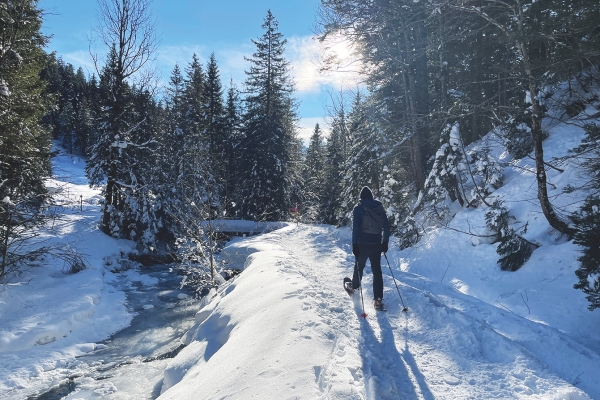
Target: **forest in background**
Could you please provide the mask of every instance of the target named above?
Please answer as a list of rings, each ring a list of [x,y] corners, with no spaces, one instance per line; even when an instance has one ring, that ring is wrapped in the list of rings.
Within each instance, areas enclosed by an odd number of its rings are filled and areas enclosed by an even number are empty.
[[[401,248],[415,245],[428,227],[447,224],[458,208],[489,207],[489,230],[498,244],[499,264],[504,270],[518,270],[537,246],[524,238],[521,230],[512,225],[509,206],[489,200],[489,195],[502,184],[502,164],[487,147],[467,154],[466,147],[494,131],[513,158],[533,157],[536,165],[535,181],[541,211],[556,233],[583,246],[578,288],[587,293],[591,310],[600,307],[600,147],[600,126],[585,124],[586,138],[572,156],[591,177],[584,187],[570,187],[570,191],[581,191],[584,202],[575,214],[556,208],[548,195],[546,169],[559,168],[561,160],[545,159],[543,118],[573,117],[593,106],[600,113],[599,100],[593,90],[600,78],[600,8],[597,1],[446,0],[421,2],[384,0],[323,0],[317,16],[317,40],[334,47],[341,41],[352,43],[365,80],[363,90],[343,92],[331,106],[329,136],[317,125],[306,150],[297,136],[297,103],[285,51],[286,42],[273,15],[269,11],[263,22],[263,35],[254,41],[255,53],[247,59],[246,82],[223,86],[214,54],[205,66],[192,54],[188,66],[174,66],[167,88],[160,92],[146,71],[158,49],[149,0],[98,0],[101,12],[96,33],[105,47],[104,55],[94,55],[98,75],[88,76],[43,49],[48,40],[40,31],[43,15],[35,0],[0,1],[0,258],[0,279],[8,278],[37,256],[26,244],[36,237],[35,228],[49,219],[45,205],[51,200],[43,181],[51,175],[52,140],[87,159],[87,174],[91,184],[103,188],[101,229],[108,235],[137,241],[140,251],[156,255],[172,254],[200,262],[211,252],[212,240],[201,221],[226,218],[273,221],[294,219],[290,209],[299,203],[303,222],[347,225],[362,186],[370,186],[385,205]],[[557,96],[559,83],[569,82],[569,89]],[[333,58],[324,67],[334,69],[338,66]]]

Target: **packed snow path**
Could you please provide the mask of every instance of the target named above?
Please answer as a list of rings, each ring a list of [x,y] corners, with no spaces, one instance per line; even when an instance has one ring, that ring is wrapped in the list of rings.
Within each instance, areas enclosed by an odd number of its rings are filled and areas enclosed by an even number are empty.
[[[324,226],[295,225],[261,236],[234,243],[225,250],[224,258],[246,257],[246,271],[219,291],[215,299],[196,315],[197,324],[185,338],[189,345],[171,363],[165,373],[162,399],[193,399],[202,391],[202,398],[244,399],[259,396],[263,399],[408,399],[505,398],[573,399],[600,398],[600,385],[593,379],[579,380],[578,374],[600,370],[600,358],[597,353],[550,327],[531,321],[458,292],[451,288],[399,270],[395,259],[390,261],[409,312],[404,313],[387,265],[383,265],[387,313],[376,312],[372,305],[372,277],[367,266],[363,283],[367,320],[360,318],[362,311],[359,294],[349,298],[342,288],[342,277],[351,275],[353,267],[348,230]]]

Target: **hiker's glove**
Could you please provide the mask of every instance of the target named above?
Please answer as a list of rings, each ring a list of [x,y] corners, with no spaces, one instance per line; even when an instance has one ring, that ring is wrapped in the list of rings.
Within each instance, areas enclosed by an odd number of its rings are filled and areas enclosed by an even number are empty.
[[[353,244],[352,247],[352,251],[355,257],[358,257],[359,255],[359,249],[358,244]]]
[[[388,242],[383,242],[382,245],[382,251],[383,253],[387,253],[388,249]]]

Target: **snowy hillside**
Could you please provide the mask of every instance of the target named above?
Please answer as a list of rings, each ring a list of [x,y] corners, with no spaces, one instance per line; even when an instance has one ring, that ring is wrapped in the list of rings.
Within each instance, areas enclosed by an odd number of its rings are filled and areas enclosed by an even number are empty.
[[[72,276],[64,273],[62,264],[46,258],[43,268],[36,268],[1,289],[0,298],[0,397],[21,400],[60,387],[51,398],[164,399],[441,399],[486,398],[575,399],[600,398],[600,367],[599,312],[589,312],[583,293],[573,289],[579,248],[555,234],[548,226],[537,206],[531,160],[511,164],[505,169],[505,185],[493,195],[511,203],[511,212],[519,222],[529,221],[528,239],[541,245],[519,272],[500,271],[494,245],[461,232],[484,232],[486,209],[462,210],[447,228],[433,229],[414,247],[400,252],[390,244],[390,270],[383,259],[387,313],[376,313],[371,304],[373,279],[367,266],[363,289],[366,320],[358,316],[363,312],[360,294],[351,298],[342,290],[342,279],[353,271],[349,229],[291,223],[268,234],[232,240],[220,257],[231,265],[244,265],[244,272],[221,286],[201,302],[187,301],[187,295],[175,288],[164,289],[160,286],[171,274],[169,268],[120,270],[130,267],[124,258],[134,244],[109,238],[96,229],[100,214],[97,192],[89,189],[83,175],[83,161],[63,154],[55,160],[56,178],[48,184],[57,193],[57,221],[45,232],[49,241],[64,247],[70,246],[85,255],[88,269]],[[554,123],[545,142],[547,158],[563,156],[582,139],[582,130],[572,125]],[[580,178],[571,165],[562,165],[563,172],[549,171],[554,194]],[[113,334],[132,323],[123,352]],[[184,322],[163,319],[164,311],[179,310]],[[390,271],[397,279],[402,298],[409,311],[405,314]],[[149,328],[136,322],[136,315],[160,325]],[[568,203],[574,200],[561,195],[554,201]],[[177,354],[181,343],[187,345]]]

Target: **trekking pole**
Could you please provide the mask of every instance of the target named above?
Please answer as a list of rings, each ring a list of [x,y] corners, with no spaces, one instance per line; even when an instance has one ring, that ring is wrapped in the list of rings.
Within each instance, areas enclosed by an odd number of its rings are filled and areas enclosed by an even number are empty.
[[[384,256],[386,260],[396,287],[402,304],[403,306],[402,312],[408,312],[408,308],[405,306],[404,302],[400,293],[400,291],[392,271],[391,266],[387,257],[386,253],[384,253]]]
[[[362,290],[362,278],[360,275],[358,268],[358,262],[356,258],[355,260],[355,272],[357,275],[359,279],[359,286],[361,298],[362,308],[363,313],[362,311],[361,317],[364,319],[366,319],[367,315],[365,311],[363,295]]]

